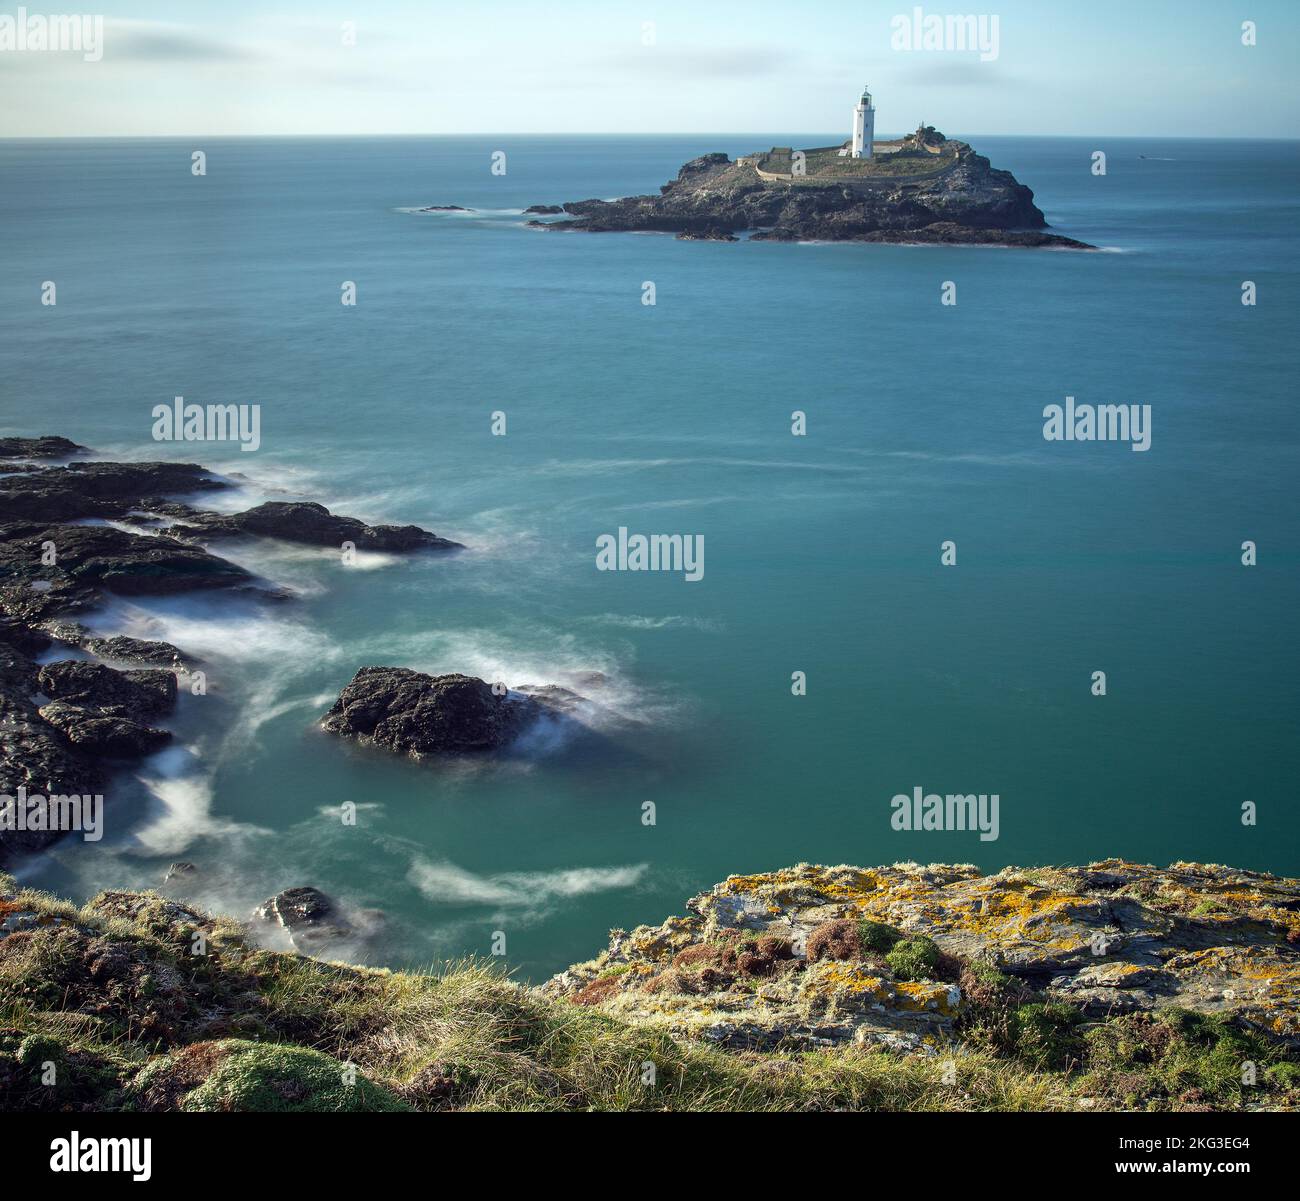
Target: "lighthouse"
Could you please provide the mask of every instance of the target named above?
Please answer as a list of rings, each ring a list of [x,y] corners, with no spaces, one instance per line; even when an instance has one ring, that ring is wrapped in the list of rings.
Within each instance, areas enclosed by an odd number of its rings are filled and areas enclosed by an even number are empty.
[[[862,95],[854,110],[851,157],[871,159],[873,155],[874,127],[875,113],[870,92],[865,86]]]

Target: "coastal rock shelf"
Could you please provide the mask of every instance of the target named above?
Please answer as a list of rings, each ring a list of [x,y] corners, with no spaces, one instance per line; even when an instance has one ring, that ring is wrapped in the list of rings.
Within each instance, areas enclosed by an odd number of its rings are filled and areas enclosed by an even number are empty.
[[[523,987],[486,962],[451,965],[435,975],[370,969],[260,947],[246,924],[210,916],[183,899],[120,891],[103,892],[80,909],[0,876],[0,1002],[10,1016],[0,1030],[0,1109],[251,1111],[528,1109],[1015,1110],[1293,1110],[1300,1102],[1297,1060],[1300,881],[1219,866],[1179,863],[1165,869],[1114,860],[1077,868],[1008,869],[989,877],[968,866],[801,867],[729,879],[691,902],[688,916],[614,935],[609,950],[538,988]],[[300,886],[266,901],[252,920],[327,958],[355,933],[332,897]],[[196,874],[180,863],[168,889],[183,894]],[[57,1063],[57,1087],[40,1084],[40,1067]],[[353,1066],[356,1083],[340,1088],[345,1063]]]
[[[871,160],[844,158],[840,147],[829,147],[801,152],[778,148],[732,161],[725,153],[711,153],[687,162],[659,194],[566,202],[561,208],[568,219],[529,222],[541,229],[595,232],[670,232],[689,240],[735,241],[737,233],[749,233],[752,240],[789,241],[811,240],[988,245],[1090,250],[1096,247],[1046,230],[1046,222],[1032,191],[966,144],[925,129],[893,153]],[[531,212],[549,213],[553,207],[535,205]]]
[[[1222,1016],[1248,1031],[1300,1048],[1300,881],[1221,867],[1179,863],[1164,870],[1113,859],[1084,868],[1007,869],[990,877],[969,866],[903,864],[878,868],[803,866],[755,876],[734,876],[687,903],[689,914],[629,932],[614,931],[606,952],[551,979],[544,991],[622,1018],[734,1048],[869,1043],[910,1050],[936,1050],[960,1032],[964,1018],[999,992],[1014,1000],[1064,1005],[1081,1020],[1170,1009]]]
[[[113,634],[90,633],[80,620],[115,596],[141,597],[213,592],[280,600],[285,594],[202,545],[225,537],[267,538],[307,545],[399,553],[454,550],[460,545],[416,526],[370,525],[309,502],[272,502],[235,514],[210,512],[172,498],[230,489],[234,484],[193,463],[84,461],[85,448],[63,437],[0,438],[0,691],[0,795],[40,798],[101,793],[114,763],[148,755],[170,741],[170,732],[153,724],[176,704],[176,672],[187,671],[199,661],[180,647]],[[0,864],[50,845],[62,835],[57,829],[0,827]],[[67,660],[37,665],[63,647],[96,657],[94,662]]]

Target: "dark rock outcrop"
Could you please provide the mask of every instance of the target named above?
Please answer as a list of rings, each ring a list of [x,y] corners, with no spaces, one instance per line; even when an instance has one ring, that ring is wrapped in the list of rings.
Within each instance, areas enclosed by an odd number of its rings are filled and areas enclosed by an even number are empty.
[[[65,438],[56,436],[45,436],[34,438],[0,438],[0,459],[32,459],[69,457],[76,454],[86,452],[85,448]]]
[[[172,712],[177,694],[176,677],[168,670],[148,669],[120,672],[102,664],[79,660],[61,660],[41,666],[37,674],[39,690],[52,699],[89,707],[116,709],[136,718],[152,718]]]
[[[505,748],[539,717],[557,711],[543,699],[495,690],[481,679],[458,674],[434,676],[394,666],[360,668],[320,724],[326,731],[368,742],[417,759],[432,755],[489,752]]]
[[[735,242],[739,240],[736,235],[727,230],[714,227],[699,231],[695,230],[686,230],[677,234],[678,240],[695,241],[710,241]]]
[[[172,738],[169,731],[142,723],[108,709],[88,707],[56,701],[39,707],[38,713],[44,722],[62,735],[76,749],[87,754],[112,759],[133,759],[148,755],[162,748]]]
[[[198,538],[202,540],[241,536],[265,537],[314,546],[337,547],[351,541],[358,549],[387,552],[464,549],[461,544],[440,537],[415,525],[369,525],[357,519],[333,514],[324,506],[310,502],[268,502],[240,513],[220,514],[200,511],[176,502],[153,505],[151,512],[174,518],[180,524],[170,527],[169,534],[182,539]]]
[[[155,752],[170,740],[170,732],[150,725],[151,720],[173,711],[177,694],[176,677],[168,670],[146,670],[119,672],[102,664],[68,659],[45,665],[37,672],[36,683],[41,692],[53,699],[38,709],[39,716],[75,748],[85,753],[111,758],[136,758]]]
[[[362,549],[402,552],[458,546],[416,526],[371,526],[310,503],[269,503],[235,515],[206,512],[178,499],[232,486],[196,464],[155,462],[123,463],[81,461],[54,467],[19,461],[0,473],[0,794],[38,796],[102,793],[111,761],[136,758],[159,749],[171,736],[154,721],[172,709],[176,695],[175,670],[188,670],[182,652],[172,644],[90,632],[74,618],[102,605],[110,596],[159,596],[211,590],[244,591],[264,599],[281,599],[243,568],[206,550],[204,539],[238,535],[334,546],[350,541]],[[0,459],[27,460],[72,456],[84,449],[62,437],[0,439]],[[0,830],[0,864],[49,846],[63,836],[59,830]],[[119,663],[140,663],[166,669],[117,671],[102,662],[66,661],[38,667],[34,660],[58,642]],[[166,531],[153,528],[169,517],[178,523]],[[139,533],[107,522],[137,524]]]
[[[102,659],[126,663],[145,663],[176,670],[199,660],[193,656],[188,655],[172,644],[163,641],[145,640],[119,635],[104,637],[83,634],[74,644]]]
[[[12,643],[0,640],[0,794],[16,797],[21,788],[29,796],[96,794],[104,788],[105,772],[94,759],[72,745],[62,734],[39,714],[35,700],[38,668],[35,663]],[[58,832],[34,829],[0,831],[0,866],[22,855],[43,849],[63,836]]]
[[[102,600],[101,592],[130,596],[167,594],[251,586],[255,579],[245,569],[209,553],[206,549],[160,534],[134,534],[111,526],[12,522],[0,527],[0,610],[31,625],[62,613],[84,611]],[[54,564],[43,564],[43,549],[48,544],[54,548]]]
[[[149,462],[136,463],[78,462],[62,467],[39,468],[0,478],[0,510],[7,520],[64,521],[95,517],[108,518],[125,516],[145,498],[218,490],[230,487],[228,482],[217,478],[197,464]]]
[[[963,142],[939,141],[931,168],[929,156],[909,173],[890,175],[883,160],[856,177],[843,159],[819,169],[823,173],[778,179],[776,171],[763,176],[752,157],[735,162],[718,152],[689,161],[658,195],[566,202],[562,208],[573,220],[530,223],[540,228],[594,232],[645,231],[671,232],[692,240],[727,240],[740,231],[752,231],[756,240],[820,240],[913,243],[923,242],[1090,249],[1085,243],[1042,231],[1047,223],[1030,190]]]
[[[51,646],[52,638],[46,631],[28,626],[22,622],[6,615],[0,615],[0,643],[29,656],[41,654]]]

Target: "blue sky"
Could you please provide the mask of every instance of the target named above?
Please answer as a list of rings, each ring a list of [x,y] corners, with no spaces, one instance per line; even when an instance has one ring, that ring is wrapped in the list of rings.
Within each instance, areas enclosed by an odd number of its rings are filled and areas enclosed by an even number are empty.
[[[78,54],[0,51],[0,136],[215,134],[789,132],[848,131],[849,111],[863,82],[871,82],[882,134],[911,129],[921,118],[943,129],[968,133],[1294,137],[1300,112],[1300,2],[1293,0],[951,0],[921,7],[924,15],[979,14],[998,17],[997,57],[983,62],[979,51],[896,48],[892,18],[913,14],[910,3],[836,0],[634,0],[515,2],[511,0],[377,0],[317,4],[187,1],[94,4],[105,20],[103,60],[86,63]],[[1241,22],[1256,21],[1258,45],[1242,46]],[[343,45],[343,23],[355,22],[356,46]],[[61,12],[31,0],[28,14]],[[0,20],[19,6],[0,1]]]

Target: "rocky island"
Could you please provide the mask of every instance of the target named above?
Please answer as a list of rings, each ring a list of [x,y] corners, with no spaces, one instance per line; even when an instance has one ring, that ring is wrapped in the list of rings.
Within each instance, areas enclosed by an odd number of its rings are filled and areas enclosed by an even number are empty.
[[[1093,250],[1087,243],[1046,231],[1046,220],[1031,190],[964,142],[951,140],[925,125],[907,138],[875,144],[869,157],[851,157],[847,144],[802,150],[782,146],[733,160],[724,153],[711,153],[687,162],[659,194],[616,199],[571,201],[561,205],[564,219],[529,221],[537,228],[555,231],[616,232],[668,232],[689,240],[735,241],[741,233],[753,240],[796,241],[812,240],[918,244],[955,244]],[[535,205],[531,212],[548,213],[554,208]]]
[[[990,876],[963,865],[809,866],[729,879],[691,901],[684,916],[612,935],[609,949],[538,988],[521,986],[487,963],[461,964],[430,974],[365,969],[257,946],[250,935],[256,923],[275,922],[304,950],[341,920],[331,900],[310,887],[280,893],[244,925],[158,893],[109,891],[80,908],[0,879],[0,1109],[59,1111],[823,1110],[1290,1111],[1300,1107],[1300,881],[1220,866],[1180,863],[1164,868],[1110,860],[1077,868],[1007,869]]]

